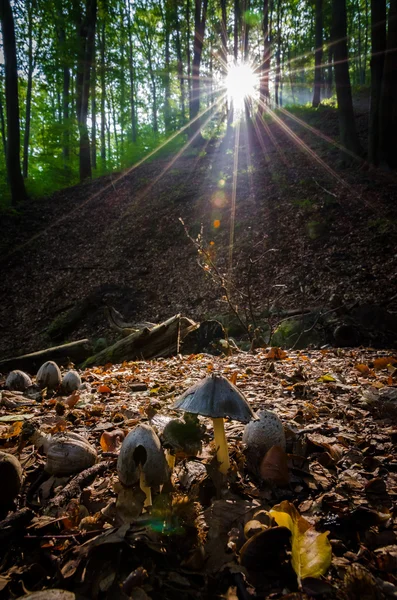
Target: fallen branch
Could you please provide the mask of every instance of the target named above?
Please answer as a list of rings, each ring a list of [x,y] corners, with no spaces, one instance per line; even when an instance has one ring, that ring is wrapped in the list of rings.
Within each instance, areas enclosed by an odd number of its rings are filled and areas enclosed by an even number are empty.
[[[63,489],[60,493],[49,501],[46,507],[46,511],[47,513],[53,509],[59,508],[73,498],[79,495],[83,489],[94,481],[96,477],[102,475],[110,468],[114,465],[114,461],[105,461],[94,465],[83,471],[74,477]]]
[[[34,511],[29,508],[24,507],[17,512],[11,514],[7,518],[0,522],[0,541],[4,542],[10,538],[15,538],[17,534],[24,533],[27,526],[32,520],[35,515]]]
[[[10,358],[0,361],[0,373],[6,373],[15,369],[20,369],[32,374],[36,373],[39,367],[45,362],[51,360],[55,362],[60,366],[64,366],[71,362],[77,364],[81,363],[90,356],[92,349],[91,345],[88,339],[83,339],[77,341],[62,345],[49,348],[32,353]]]

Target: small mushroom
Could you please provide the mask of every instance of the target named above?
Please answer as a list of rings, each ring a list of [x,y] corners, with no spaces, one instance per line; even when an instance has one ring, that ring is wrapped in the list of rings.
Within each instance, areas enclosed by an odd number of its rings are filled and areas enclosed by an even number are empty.
[[[22,483],[22,468],[18,460],[15,456],[0,450],[0,480],[3,486],[0,498],[0,514],[3,515],[5,511],[9,510],[20,491]]]
[[[82,382],[80,376],[77,371],[73,370],[69,370],[64,376],[61,383],[61,391],[65,394],[70,394],[74,391],[80,388]]]
[[[169,478],[169,471],[167,463],[159,438],[151,427],[144,424],[135,427],[127,436],[124,440],[121,447],[117,463],[117,469],[120,482],[127,487],[134,486],[139,480],[141,489],[145,492],[146,496],[145,506],[152,505],[151,492],[151,488],[165,483]]]
[[[24,392],[24,391],[33,384],[29,376],[24,372],[20,370],[14,370],[9,373],[6,380],[5,386],[8,390],[15,391],[20,391]]]
[[[49,390],[55,390],[61,383],[61,374],[60,370],[58,366],[55,362],[51,361],[46,361],[40,368],[37,374],[36,379],[37,384],[41,389],[46,388]]]
[[[254,413],[242,393],[235,386],[222,376],[214,374],[197,383],[184,392],[180,398],[174,403],[174,408],[212,418],[213,422],[215,443],[217,450],[217,458],[220,464],[220,472],[226,474],[230,465],[228,449],[224,427],[224,418],[226,417],[246,423],[255,418]]]
[[[284,430],[282,422],[274,412],[267,410],[262,410],[258,412],[258,420],[248,423],[245,427],[242,440],[247,445],[247,459],[254,471],[258,468],[260,462],[268,451],[274,446],[280,446],[284,451],[286,447],[286,442]]]

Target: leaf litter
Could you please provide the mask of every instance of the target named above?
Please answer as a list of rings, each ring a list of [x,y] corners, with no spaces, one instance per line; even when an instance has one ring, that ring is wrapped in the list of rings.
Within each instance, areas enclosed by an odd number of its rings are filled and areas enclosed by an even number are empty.
[[[17,598],[29,592],[52,589],[70,590],[77,598],[240,598],[395,598],[397,593],[397,532],[395,516],[397,465],[395,454],[397,405],[396,355],[368,349],[341,350],[334,349],[279,352],[267,348],[255,353],[222,358],[203,354],[96,367],[79,372],[85,387],[68,397],[55,393],[30,401],[23,394],[0,390],[0,449],[19,458],[23,469],[23,484],[12,510],[1,515],[0,598]],[[202,440],[194,454],[178,451],[170,483],[153,491],[153,507],[144,508],[144,493],[138,488],[122,490],[115,463],[124,437],[138,424],[150,423],[160,436],[171,419],[177,418],[178,429],[188,426],[172,408],[175,399],[191,385],[212,372],[222,374],[241,389],[253,410],[273,410],[283,422],[288,448],[273,447],[262,456],[255,472],[247,468],[244,445],[241,441],[244,425],[233,421],[224,423],[232,465],[226,478],[219,472],[211,420],[199,417]],[[31,443],[21,444],[21,432],[26,421],[48,434],[72,432],[83,436],[98,452],[98,463],[74,476],[62,477],[45,473],[45,458]],[[6,373],[0,380],[0,388],[4,388]]]

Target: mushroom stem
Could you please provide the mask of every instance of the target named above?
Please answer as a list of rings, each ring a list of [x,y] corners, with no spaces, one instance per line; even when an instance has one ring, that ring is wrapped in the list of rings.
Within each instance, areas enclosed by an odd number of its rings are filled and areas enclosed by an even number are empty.
[[[176,458],[175,454],[172,454],[171,451],[167,450],[166,453],[166,457],[167,463],[171,472],[173,471],[175,464]]]
[[[140,487],[142,491],[146,494],[146,498],[144,504],[145,507],[150,506],[152,505],[151,488],[146,485],[145,475],[144,475],[143,471],[141,471],[140,476]]]
[[[220,464],[221,462],[219,469],[221,473],[226,474],[230,466],[230,463],[228,449],[224,427],[224,418],[213,418],[214,435],[215,445],[217,449],[217,459]]]

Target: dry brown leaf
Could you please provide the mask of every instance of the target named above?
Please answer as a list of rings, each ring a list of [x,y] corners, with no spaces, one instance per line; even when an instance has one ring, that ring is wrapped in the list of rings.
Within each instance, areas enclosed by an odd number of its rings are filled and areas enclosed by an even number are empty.
[[[288,485],[289,481],[288,460],[286,452],[279,446],[273,446],[268,451],[262,460],[259,469],[261,478],[274,484],[280,486],[284,486]]]

